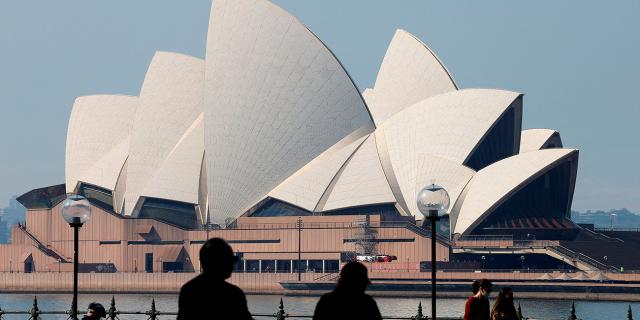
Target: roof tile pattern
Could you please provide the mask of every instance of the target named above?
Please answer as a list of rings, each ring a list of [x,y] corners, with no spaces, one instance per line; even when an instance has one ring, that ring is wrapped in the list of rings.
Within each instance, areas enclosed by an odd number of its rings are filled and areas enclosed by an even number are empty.
[[[251,0],[221,0],[213,2],[206,52],[206,109],[205,128],[206,148],[216,152],[207,152],[207,172],[209,176],[209,199],[212,221],[221,222],[243,213],[291,175],[353,131],[371,122],[367,109],[357,89],[339,62],[320,40],[295,18],[269,1]]]

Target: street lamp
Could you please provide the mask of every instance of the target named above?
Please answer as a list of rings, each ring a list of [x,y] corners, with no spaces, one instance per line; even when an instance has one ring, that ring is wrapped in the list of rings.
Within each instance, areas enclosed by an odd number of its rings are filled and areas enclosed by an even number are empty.
[[[610,230],[613,230],[615,218],[617,217],[617,214],[615,213],[611,213],[610,216]]]
[[[417,206],[419,210],[425,217],[425,222],[430,219],[431,225],[431,271],[432,301],[431,305],[432,309],[432,319],[436,319],[436,223],[449,207],[450,201],[449,195],[443,187],[433,184],[422,189],[417,196]]]
[[[296,224],[297,229],[298,233],[298,250],[297,271],[297,277],[298,281],[301,281],[301,269],[300,271],[301,265],[301,232],[303,228],[303,221],[301,217],[298,217]]]
[[[484,271],[485,266],[485,262],[486,258],[483,254],[483,256],[481,256],[482,262],[482,270]]]
[[[525,258],[524,256],[520,256],[521,264],[521,269],[524,269],[524,262]]]
[[[78,276],[78,241],[79,229],[90,217],[91,213],[89,200],[79,195],[71,195],[64,201],[61,209],[61,213],[64,219],[74,230],[74,257],[73,286],[73,298],[70,313],[71,319],[77,320],[77,312]]]

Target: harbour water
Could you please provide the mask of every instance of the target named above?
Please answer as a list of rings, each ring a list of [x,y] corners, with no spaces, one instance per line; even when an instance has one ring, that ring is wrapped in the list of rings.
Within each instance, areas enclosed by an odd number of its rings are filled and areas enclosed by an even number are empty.
[[[252,313],[269,314],[276,312],[279,301],[283,299],[285,311],[292,314],[311,315],[319,297],[267,295],[248,295],[249,307]],[[640,303],[615,302],[603,301],[575,301],[576,311],[579,319],[592,320],[627,319],[627,309],[630,304],[635,317],[640,317]],[[521,303],[524,316],[533,319],[557,320],[568,319],[572,301],[562,300],[516,299],[516,304]],[[150,309],[152,297],[156,302],[156,306],[159,311],[175,312],[177,308],[177,295],[163,294],[156,295],[148,294],[118,294],[116,298],[117,308],[124,311],[145,311]],[[377,297],[376,299],[383,316],[410,317],[416,314],[418,302],[422,302],[423,309],[425,314],[430,314],[430,299],[406,298],[383,298]],[[71,299],[71,295],[65,294],[39,294],[38,299],[38,305],[41,311],[58,311],[68,309]],[[0,308],[11,311],[30,310],[33,300],[33,295],[25,294],[0,294]],[[438,316],[461,317],[464,309],[464,299],[447,299],[438,299]],[[81,310],[92,301],[103,303],[107,309],[112,295],[96,294],[80,294],[79,303]],[[28,315],[4,315],[3,319],[10,320],[27,319]],[[56,319],[67,319],[62,315],[43,315],[41,320]],[[148,316],[124,316],[120,319],[147,319]],[[161,316],[160,319],[174,319],[176,316]],[[216,312],[203,305],[203,311]]]

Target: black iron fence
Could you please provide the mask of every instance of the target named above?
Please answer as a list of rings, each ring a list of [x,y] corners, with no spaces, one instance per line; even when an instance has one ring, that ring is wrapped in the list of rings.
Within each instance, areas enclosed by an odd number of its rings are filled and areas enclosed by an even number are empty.
[[[112,297],[110,305],[107,311],[106,318],[110,320],[123,320],[128,318],[120,316],[146,316],[146,320],[159,320],[161,316],[164,318],[175,318],[178,312],[167,312],[158,310],[154,299],[153,298],[149,309],[145,311],[126,311],[117,309],[116,304],[115,297]],[[39,309],[37,297],[34,297],[33,303],[30,310],[14,311],[3,310],[0,305],[0,320],[4,320],[6,315],[23,315],[28,316],[27,320],[46,320],[46,315],[65,315],[67,319],[71,319],[71,311],[48,311]],[[273,319],[277,320],[296,319],[312,319],[312,315],[289,313],[285,311],[283,300],[280,299],[279,305],[274,313],[253,313],[252,316],[256,319]],[[384,316],[381,318],[391,320],[433,320],[423,314],[422,306],[419,301],[415,316],[406,317]],[[581,319],[577,315],[574,304],[573,303],[569,312],[568,319],[573,320]],[[518,304],[517,311],[518,320],[526,320],[531,318],[524,316],[520,304]],[[462,317],[439,317],[435,320],[462,320]],[[629,305],[627,311],[627,319],[632,320],[633,318],[631,306]],[[79,310],[77,314],[81,314]]]
[[[107,311],[106,319],[113,320],[119,319],[122,320],[127,318],[122,316],[144,316],[149,320],[159,320],[160,317],[167,318],[175,318],[178,312],[169,312],[157,310],[155,299],[152,299],[151,304],[149,309],[145,311],[129,311],[119,310],[116,305],[115,297],[112,297],[110,305]],[[5,310],[0,307],[0,320],[6,319],[5,315],[27,315],[29,320],[45,320],[47,315],[65,315],[67,319],[71,319],[71,311],[53,311],[41,310],[38,306],[38,301],[35,296],[30,310],[12,311]],[[273,319],[277,320],[294,319],[312,319],[312,315],[289,313],[285,310],[283,300],[280,299],[279,305],[274,313],[253,313],[252,316],[256,319]],[[419,302],[415,316],[405,317],[383,316],[383,319],[406,320],[424,320],[431,319],[423,314],[421,302]],[[437,319],[446,320],[462,320],[458,317],[440,317]],[[77,314],[82,314],[79,309]]]

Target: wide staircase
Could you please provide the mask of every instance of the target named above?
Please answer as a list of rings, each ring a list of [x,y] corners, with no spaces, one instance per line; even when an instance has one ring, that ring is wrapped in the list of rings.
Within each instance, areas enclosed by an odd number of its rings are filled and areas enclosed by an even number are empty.
[[[565,247],[572,251],[591,258],[611,268],[618,270],[640,270],[640,260],[632,258],[640,251],[640,240],[630,241],[630,239],[624,240],[614,234],[609,235],[583,228],[577,235],[575,239],[560,242],[561,246]]]

